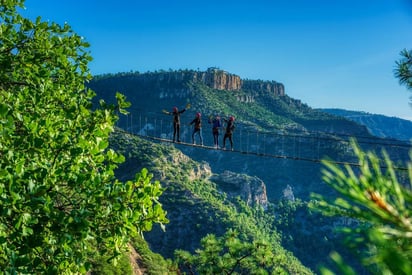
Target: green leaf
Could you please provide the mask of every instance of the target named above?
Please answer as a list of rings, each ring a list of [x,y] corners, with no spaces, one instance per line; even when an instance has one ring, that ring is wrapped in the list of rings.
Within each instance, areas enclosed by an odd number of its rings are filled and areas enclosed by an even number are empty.
[[[9,111],[9,107],[5,104],[0,103],[0,118],[2,118],[6,117]]]

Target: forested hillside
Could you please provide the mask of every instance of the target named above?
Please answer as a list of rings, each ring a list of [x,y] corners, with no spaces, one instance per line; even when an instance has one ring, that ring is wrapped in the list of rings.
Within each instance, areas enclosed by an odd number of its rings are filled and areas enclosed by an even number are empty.
[[[234,75],[221,70],[215,70],[204,72],[211,75],[207,79],[214,79],[218,83],[200,81],[194,75],[204,73],[190,70],[181,70],[179,71],[138,73],[137,72],[102,75],[94,78],[86,85],[96,91],[98,95],[96,99],[102,98],[109,102],[113,102],[113,96],[117,90],[125,95],[132,104],[130,111],[137,118],[139,114],[160,114],[162,109],[172,110],[173,106],[183,108],[188,102],[192,104],[191,118],[195,112],[200,112],[205,115],[218,114],[223,116],[232,114],[236,115],[236,119],[249,126],[271,131],[278,130],[320,131],[324,132],[343,133],[355,135],[368,135],[366,128],[343,118],[331,115],[311,108],[297,99],[290,98],[284,91],[283,85],[281,94],[273,92],[273,81],[245,80],[244,86],[236,85],[240,89],[221,90],[213,87],[221,85],[218,77],[213,75],[226,75],[234,77]]]
[[[193,175],[202,175],[211,181],[205,186],[221,183],[218,176],[213,177],[205,176],[205,170],[224,176],[228,172],[253,178],[256,177],[264,183],[268,204],[265,213],[272,218],[269,228],[275,227],[282,246],[293,252],[304,265],[316,271],[320,263],[327,264],[329,252],[338,250],[351,261],[350,253],[342,247],[339,235],[333,231],[339,225],[348,221],[326,219],[309,212],[307,206],[311,193],[317,193],[332,197],[336,196],[334,191],[323,183],[320,177],[321,171],[320,159],[327,158],[349,163],[353,161],[353,155],[349,146],[349,137],[358,137],[361,147],[378,151],[386,147],[391,148],[390,154],[400,160],[407,158],[408,153],[406,145],[401,143],[399,148],[391,146],[370,134],[365,127],[341,117],[315,110],[295,99],[290,98],[285,94],[272,93],[273,88],[254,90],[246,89],[220,90],[209,87],[218,85],[193,80],[193,71],[171,71],[173,72],[133,73],[100,76],[90,81],[89,86],[97,92],[97,99],[102,98],[108,101],[116,91],[121,91],[132,104],[129,115],[121,118],[118,126],[129,132],[146,137],[157,137],[171,140],[172,136],[171,117],[163,114],[162,109],[170,111],[175,106],[182,110],[189,102],[192,107],[182,114],[182,145],[176,143],[169,147],[178,149],[193,160],[202,164],[187,175],[184,168],[187,162],[174,160],[170,152],[162,154],[169,155],[170,169],[173,174],[173,182],[181,184],[185,181],[195,183],[196,188],[205,187],[201,180]],[[202,203],[184,189],[168,187],[166,192],[173,192],[174,196],[166,195],[163,202],[174,225],[166,234],[156,229],[146,236],[154,251],[162,252],[165,257],[171,257],[176,247],[192,251],[199,245],[199,241],[207,231],[222,235],[229,226],[213,222],[218,219],[209,206]],[[212,145],[211,131],[207,122],[209,116],[218,114],[223,117],[235,116],[234,152],[187,146],[185,144],[191,144],[191,127],[188,125],[198,111],[202,114],[204,143],[208,146]],[[118,171],[120,178],[134,171],[129,164],[133,163],[139,167],[142,159],[138,158]],[[235,190],[231,184],[226,183],[220,190],[227,196]],[[257,80],[253,87],[272,87],[273,83]],[[159,157],[152,157],[148,154],[143,163],[159,162]],[[197,222],[196,216],[207,216],[207,219]],[[183,204],[177,210],[177,206],[176,199]],[[130,157],[130,149],[122,149]],[[218,78],[210,77],[206,79],[223,79],[222,75]],[[317,250],[316,256],[311,253],[313,249]],[[189,209],[184,215],[179,211]],[[146,150],[138,149],[135,154]],[[238,81],[235,87],[242,87]],[[196,227],[195,232],[187,231]],[[159,168],[154,168],[155,175]],[[175,236],[184,235],[183,239]],[[167,163],[161,167],[169,167]],[[232,177],[238,179],[243,177]]]
[[[286,94],[280,95],[273,93],[271,89],[250,90],[250,85],[247,90],[220,90],[209,87],[218,85],[206,84],[193,78],[194,71],[184,70],[180,71],[140,73],[124,73],[113,75],[103,75],[95,78],[87,85],[97,92],[96,100],[101,99],[111,102],[116,91],[121,91],[132,104],[129,116],[121,116],[118,126],[132,133],[172,139],[172,118],[164,114],[162,110],[172,111],[173,106],[183,109],[190,102],[191,108],[181,115],[181,133],[183,142],[192,143],[192,129],[189,124],[198,112],[202,113],[204,145],[213,145],[210,125],[208,121],[209,117],[217,114],[226,119],[231,115],[235,116],[234,149],[250,156],[246,158],[237,154],[226,154],[219,151],[201,150],[189,147],[179,147],[183,152],[195,160],[208,162],[215,171],[220,172],[228,170],[260,177],[268,187],[268,196],[270,200],[279,200],[279,195],[286,186],[291,186],[297,198],[308,199],[311,192],[328,193],[320,178],[320,167],[319,162],[323,157],[343,162],[353,162],[354,158],[348,145],[351,137],[357,138],[363,148],[379,151],[388,146],[390,155],[399,160],[405,160],[408,156],[408,144],[401,143],[396,147],[370,134],[366,127],[341,117],[315,110]],[[273,83],[257,80],[253,87],[272,87]],[[210,74],[225,74],[225,71],[211,71]],[[222,146],[223,131],[220,136],[220,145]],[[206,79],[222,79],[211,76]],[[265,155],[270,157],[264,158],[255,155]],[[236,83],[236,87],[243,87]],[[226,73],[233,78],[232,74]]]
[[[117,130],[110,140],[114,148],[126,156],[126,161],[116,172],[122,180],[128,180],[144,166],[153,174],[155,179],[160,181],[165,190],[160,200],[170,222],[163,231],[160,227],[155,227],[144,236],[151,250],[167,259],[176,260],[176,250],[182,249],[192,253],[201,246],[201,239],[210,234],[222,236],[229,230],[238,230],[244,241],[251,242],[258,240],[271,243],[270,248],[279,260],[276,265],[281,266],[293,274],[304,274],[318,271],[319,266],[331,264],[328,255],[333,251],[338,251],[360,271],[364,270],[352,258],[351,253],[342,245],[341,235],[334,231],[335,227],[351,221],[323,217],[308,210],[307,202],[295,197],[292,189],[289,185],[278,195],[278,199],[268,200],[265,185],[248,175],[225,171],[220,174],[214,171],[207,162],[195,162],[169,143],[159,144]],[[170,270],[170,266],[159,260],[159,265],[149,261],[153,270]],[[311,269],[303,268],[300,262]],[[309,252],[316,250],[316,255]],[[138,252],[141,246],[136,246]]]
[[[149,244],[151,250],[160,254],[165,258],[174,259],[176,249],[184,250],[194,253],[195,250],[200,248],[201,240],[209,234],[213,234],[220,237],[231,230],[239,232],[239,238],[248,243],[262,242],[266,244],[273,255],[267,254],[268,261],[274,261],[266,269],[279,272],[283,270],[290,274],[312,274],[311,270],[305,267],[289,252],[282,247],[281,237],[276,228],[275,217],[263,210],[266,208],[264,187],[258,184],[246,175],[237,175],[233,173],[225,177],[221,177],[218,184],[212,179],[218,177],[207,163],[198,163],[183,154],[173,146],[166,144],[156,144],[132,135],[120,132],[116,132],[111,138],[111,143],[115,145],[114,149],[126,155],[126,161],[117,171],[118,176],[124,180],[128,180],[134,177],[135,172],[145,168],[152,172],[155,180],[159,180],[164,188],[164,192],[160,200],[170,222],[163,231],[159,226],[152,229],[145,237]],[[261,202],[248,202],[246,198],[254,194],[236,186],[248,185],[247,190],[253,190],[260,189]],[[236,191],[230,195],[225,190],[231,178],[237,179],[231,189]]]

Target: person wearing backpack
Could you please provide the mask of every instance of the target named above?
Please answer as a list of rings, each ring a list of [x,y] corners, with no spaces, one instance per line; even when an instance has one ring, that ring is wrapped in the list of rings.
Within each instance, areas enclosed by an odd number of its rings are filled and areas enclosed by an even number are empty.
[[[192,134],[192,142],[195,146],[195,135],[196,133],[199,137],[200,141],[200,145],[203,146],[202,128],[201,119],[201,114],[199,111],[197,114],[196,112],[196,117],[191,121],[190,125],[193,125],[194,123],[194,126]]]
[[[223,145],[222,149],[225,150],[226,139],[230,139],[229,140],[232,152],[233,150],[233,132],[235,128],[234,122],[235,120],[236,119],[232,116],[230,116],[228,120],[224,118],[224,122],[226,122],[226,129],[225,134],[223,138]]]
[[[212,124],[212,132],[214,143],[214,147],[217,149],[219,146],[218,141],[219,133],[219,129],[222,127],[220,118],[216,113],[215,117],[211,116],[209,118],[208,123],[211,124]]]

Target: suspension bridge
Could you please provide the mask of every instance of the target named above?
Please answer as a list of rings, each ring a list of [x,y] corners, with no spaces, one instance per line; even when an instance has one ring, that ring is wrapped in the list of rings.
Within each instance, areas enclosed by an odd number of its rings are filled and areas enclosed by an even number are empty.
[[[372,151],[380,156],[384,150],[396,165],[397,170],[407,170],[406,166],[412,147],[411,143],[390,138],[381,138],[373,136],[354,136],[341,133],[323,132],[296,131],[292,133],[284,131],[268,131],[258,130],[255,126],[239,121],[234,122],[236,126],[233,136],[234,149],[230,151],[230,145],[226,140],[226,148],[220,147],[216,148],[213,143],[212,130],[211,124],[208,124],[208,118],[202,118],[202,126],[203,146],[199,142],[199,137],[195,135],[195,144],[192,139],[193,126],[189,124],[194,117],[182,115],[181,119],[180,134],[181,142],[175,144],[181,146],[188,146],[205,150],[223,150],[228,152],[254,156],[320,163],[325,159],[337,164],[355,166],[359,166],[356,156],[350,146],[351,139],[355,139],[357,144],[365,151]],[[161,113],[139,113],[133,112],[119,119],[117,126],[127,133],[158,142],[167,143],[173,143],[173,131],[172,118]],[[224,125],[220,131],[219,146],[223,146]]]

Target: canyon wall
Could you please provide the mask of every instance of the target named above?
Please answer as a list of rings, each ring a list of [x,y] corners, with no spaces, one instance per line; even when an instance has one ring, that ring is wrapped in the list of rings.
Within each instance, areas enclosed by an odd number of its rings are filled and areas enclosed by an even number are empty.
[[[267,93],[279,96],[285,96],[285,88],[283,84],[274,81],[252,80],[243,80],[240,76],[215,68],[210,68],[205,71],[184,70],[174,71],[168,71],[152,72],[140,74],[134,76],[141,82],[147,85],[156,85],[164,87],[168,87],[168,89],[183,89],[182,84],[192,81],[193,82],[200,82],[213,89],[232,91],[253,91],[254,95],[257,95]],[[242,101],[249,101],[247,99],[242,98]]]

